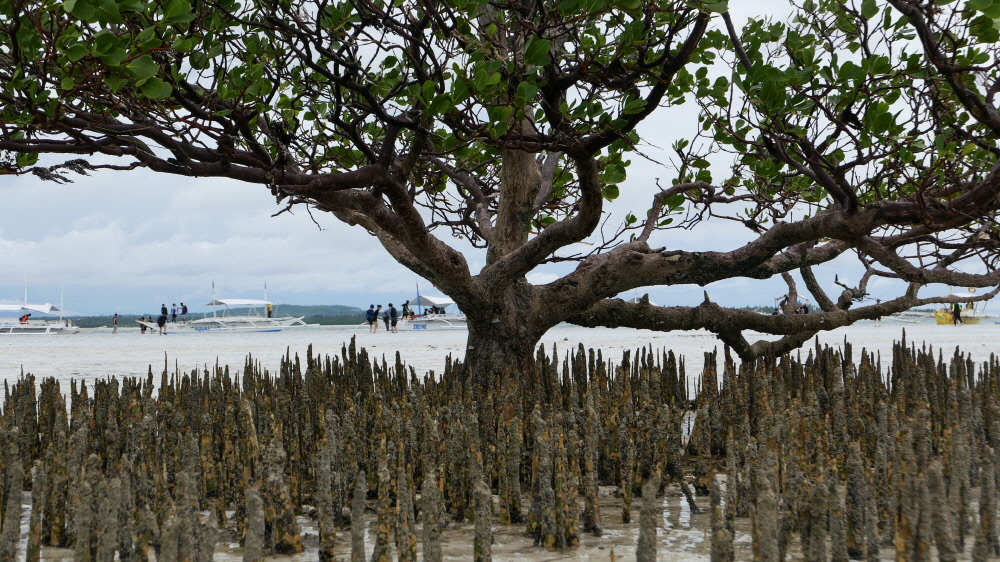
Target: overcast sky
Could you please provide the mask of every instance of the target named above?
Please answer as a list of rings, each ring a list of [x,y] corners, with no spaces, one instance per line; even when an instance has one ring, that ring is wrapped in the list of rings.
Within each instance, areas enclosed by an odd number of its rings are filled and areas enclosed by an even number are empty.
[[[162,303],[186,303],[197,312],[210,300],[213,280],[219,298],[263,298],[265,283],[270,301],[292,304],[340,304],[366,308],[371,303],[400,303],[414,296],[417,283],[424,295],[441,293],[392,260],[376,240],[361,229],[348,227],[327,214],[315,213],[316,225],[303,208],[271,218],[278,209],[267,188],[225,180],[184,178],[140,171],[73,176],[74,184],[46,183],[32,176],[0,176],[0,251],[5,265],[0,271],[0,303],[22,302],[26,283],[29,301],[59,303],[61,289],[65,294],[65,309],[79,314],[154,313]],[[657,176],[668,184],[672,171],[635,159],[619,200],[609,207],[614,216],[608,224],[617,224],[628,210],[640,216],[649,207]],[[660,235],[652,244],[671,248],[729,250],[746,242],[741,227],[724,220],[690,232],[674,231]],[[665,111],[644,125],[646,152],[663,163],[670,157],[664,152],[676,138],[690,135],[695,121],[695,105]],[[735,278],[707,287],[712,299],[725,305],[770,305],[785,290],[780,280],[763,282]],[[695,305],[703,299],[701,287],[652,287],[622,296],[649,294],[654,303],[669,305]],[[540,269],[528,277],[534,283],[550,282],[574,266],[565,264]],[[845,262],[818,269],[821,281],[832,282],[834,273],[852,269]],[[764,1],[742,4],[745,10],[785,4]],[[466,254],[475,272],[483,265],[482,255]],[[886,287],[874,285],[870,288],[876,296]]]

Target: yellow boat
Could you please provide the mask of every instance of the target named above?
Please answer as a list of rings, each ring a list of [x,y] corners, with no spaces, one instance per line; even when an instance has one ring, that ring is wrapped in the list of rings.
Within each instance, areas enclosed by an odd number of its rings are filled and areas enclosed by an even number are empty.
[[[979,324],[986,316],[983,311],[985,307],[985,302],[981,301],[975,302],[967,302],[961,307],[960,323],[965,324]],[[942,325],[948,325],[953,324],[953,315],[951,311],[953,305],[949,305],[933,312],[937,324]],[[973,298],[977,295],[970,293],[953,293],[948,296],[964,298]]]
[[[943,308],[934,312],[934,316],[937,324],[944,325],[953,324],[953,316],[951,312]],[[984,317],[984,316],[972,314],[966,314],[964,308],[961,315],[961,323],[966,324],[979,324]]]

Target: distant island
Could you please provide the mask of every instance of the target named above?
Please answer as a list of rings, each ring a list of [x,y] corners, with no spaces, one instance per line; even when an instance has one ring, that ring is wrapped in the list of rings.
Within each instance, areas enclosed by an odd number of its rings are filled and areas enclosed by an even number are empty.
[[[353,325],[365,322],[365,312],[361,308],[339,305],[293,305],[275,304],[275,316],[302,316],[304,321],[309,324],[332,325]],[[82,328],[110,327],[112,323],[112,315],[73,317],[73,323]],[[146,314],[119,314],[119,327],[133,327],[138,325],[134,322],[140,317],[158,316],[158,311],[154,310]],[[206,315],[211,315],[211,311],[203,312],[189,313],[189,319],[201,318]]]

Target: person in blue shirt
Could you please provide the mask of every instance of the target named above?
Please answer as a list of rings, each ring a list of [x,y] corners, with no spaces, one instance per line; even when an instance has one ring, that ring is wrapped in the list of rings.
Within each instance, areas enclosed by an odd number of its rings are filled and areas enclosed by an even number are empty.
[[[378,319],[377,312],[373,303],[366,312],[366,320],[369,326],[369,333],[375,333],[377,329],[377,321]]]

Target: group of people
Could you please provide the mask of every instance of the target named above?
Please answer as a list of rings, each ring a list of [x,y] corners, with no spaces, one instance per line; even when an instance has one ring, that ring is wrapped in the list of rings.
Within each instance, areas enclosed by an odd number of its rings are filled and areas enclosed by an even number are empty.
[[[398,332],[397,326],[399,319],[405,319],[413,315],[412,311],[409,307],[409,300],[402,305],[401,311],[397,311],[391,302],[384,311],[381,304],[377,305],[372,304],[366,312],[366,320],[369,326],[370,333],[375,333],[378,331],[379,321],[381,319],[385,326],[386,330],[394,333]]]
[[[398,332],[397,325],[400,315],[391,302],[388,306],[383,312],[382,304],[376,305],[372,304],[366,312],[366,320],[369,325],[369,329],[370,333],[377,333],[380,317],[385,325],[387,331],[394,333]],[[407,303],[403,307],[404,313],[403,318],[408,312]]]
[[[780,315],[784,314],[784,308],[787,304],[787,299],[783,299],[779,304],[777,308],[772,312],[772,315]],[[794,313],[797,314],[809,314],[809,308],[807,304],[801,303],[797,308]]]
[[[174,302],[170,309],[166,307],[165,303],[161,305],[160,315],[156,319],[156,324],[160,330],[157,333],[150,329],[150,333],[166,334],[166,326],[168,322],[168,317],[170,322],[177,322],[178,315],[183,323],[185,322],[188,311],[188,308],[182,301],[179,306]],[[139,318],[140,328],[141,333],[146,333],[147,327],[143,322],[150,322],[154,319],[151,315],[148,319],[144,316]]]

